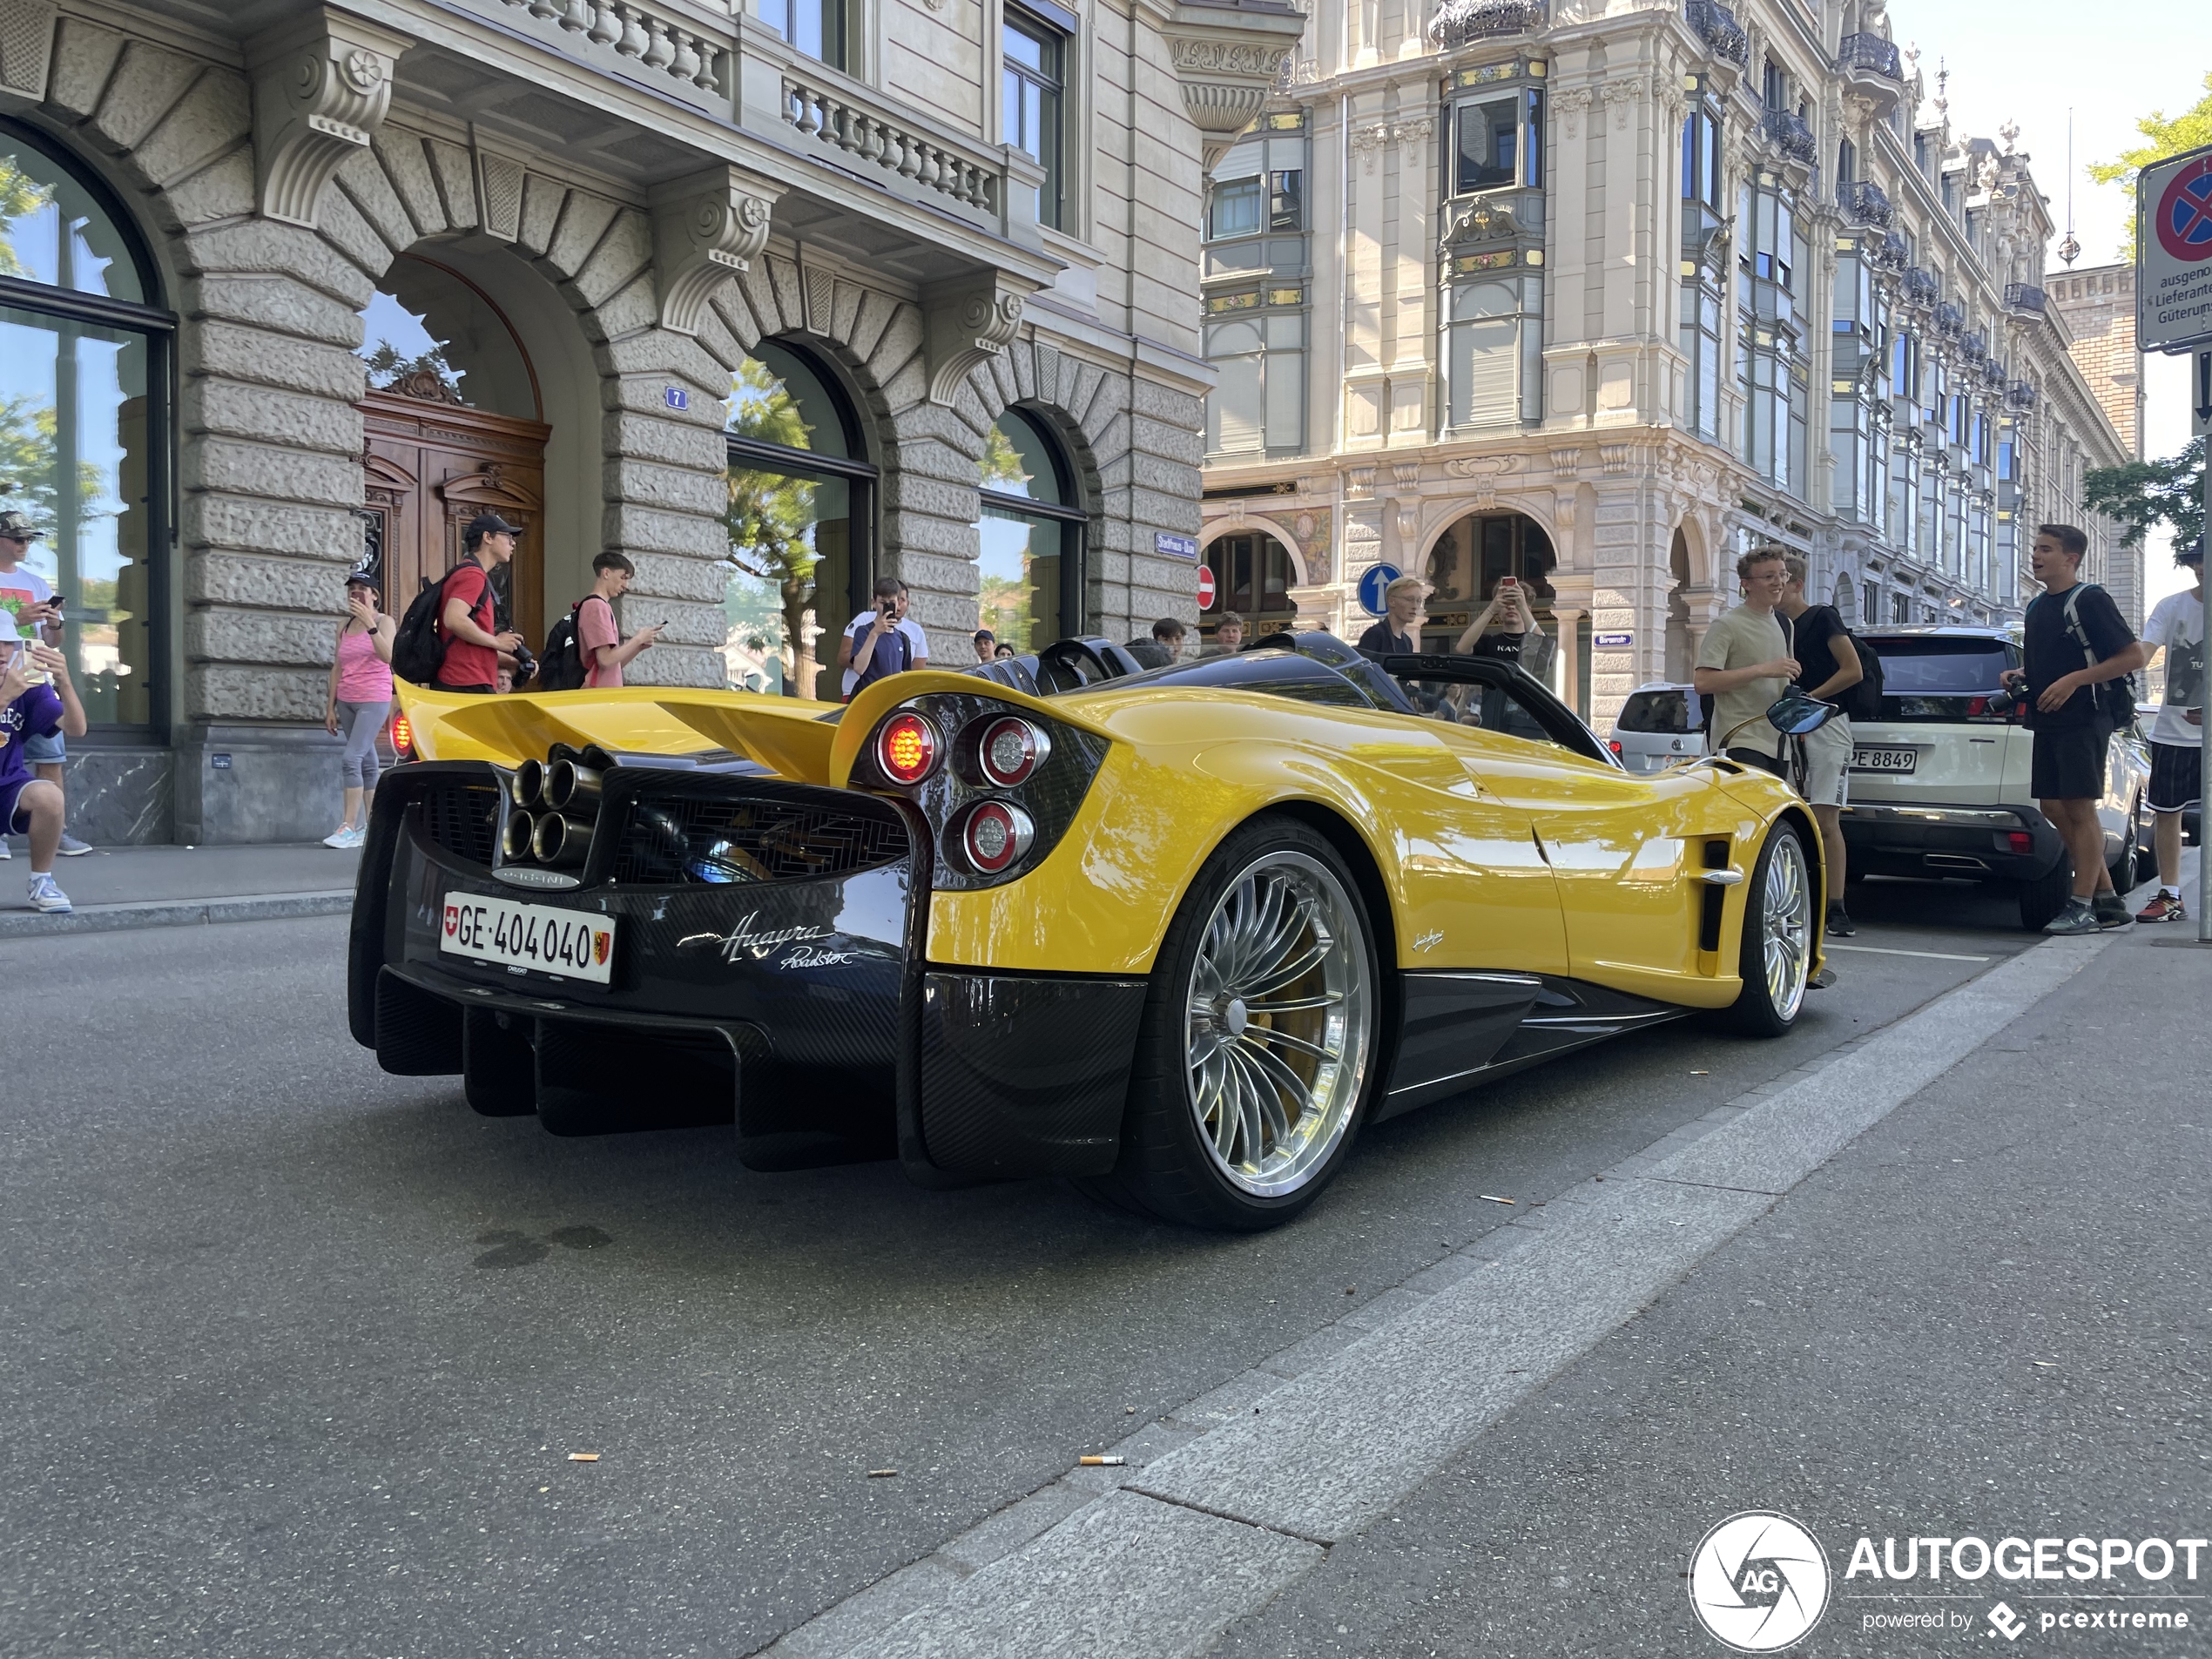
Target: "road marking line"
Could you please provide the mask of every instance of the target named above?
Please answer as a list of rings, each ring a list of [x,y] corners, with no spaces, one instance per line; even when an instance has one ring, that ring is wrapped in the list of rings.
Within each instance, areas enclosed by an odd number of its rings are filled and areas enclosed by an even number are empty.
[[[1915,958],[1973,962],[1986,962],[1993,960],[1991,956],[1952,954],[1848,945],[1824,942],[1824,950],[1878,954]]]
[[[1325,1559],[1327,1548],[1369,1526],[1498,1420],[1662,1295],[1816,1168],[2073,977],[2120,934],[2046,940],[1837,1054],[1822,1069],[1742,1101],[1743,1109],[1656,1164],[1633,1157],[1468,1246],[1480,1266],[1257,1398],[1264,1411],[1237,1413],[1161,1453],[1127,1441],[1131,1467],[1093,1501],[963,1580],[925,1561],[894,1577],[928,1578],[920,1607],[902,1594],[869,1616],[867,1589],[786,1635],[771,1653],[803,1659],[1032,1659],[1033,1655],[1159,1659],[1197,1651]]]

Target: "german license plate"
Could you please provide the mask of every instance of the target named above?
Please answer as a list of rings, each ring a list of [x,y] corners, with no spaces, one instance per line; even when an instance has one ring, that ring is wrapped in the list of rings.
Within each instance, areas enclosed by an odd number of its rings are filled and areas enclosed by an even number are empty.
[[[1854,748],[1851,769],[1867,772],[1910,774],[1915,772],[1917,761],[1917,750],[1912,748],[1880,747],[1860,745]]]
[[[534,970],[556,976],[610,984],[616,923],[612,918],[553,907],[527,904],[475,894],[448,893],[442,902],[440,950],[478,961]]]

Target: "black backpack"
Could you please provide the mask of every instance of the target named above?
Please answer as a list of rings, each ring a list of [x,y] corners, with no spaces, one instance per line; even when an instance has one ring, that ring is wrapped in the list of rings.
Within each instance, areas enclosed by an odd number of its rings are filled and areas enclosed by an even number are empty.
[[[587,684],[588,670],[583,657],[577,620],[583,600],[578,599],[567,615],[556,620],[547,634],[538,666],[537,688],[547,691],[581,689]]]
[[[446,643],[441,626],[445,584],[454,572],[450,570],[435,583],[423,577],[421,587],[400,621],[394,639],[390,665],[396,677],[414,684],[426,685],[434,682],[443,664]]]
[[[1883,700],[1885,695],[1884,667],[1878,651],[1845,626],[1838,637],[1846,640],[1857,652],[1862,671],[1860,681],[1843,691],[1837,699],[1845,716],[1854,721],[1878,722],[1883,717]]]
[[[2133,730],[2138,708],[2134,673],[2130,672],[2091,687],[2094,705],[2111,722],[2114,731],[2124,732]],[[2086,665],[2094,666],[2101,660],[2096,654],[2080,621],[2077,606],[2081,594],[2097,584],[2077,583],[2068,592],[2063,606],[2067,629],[2084,652]]]

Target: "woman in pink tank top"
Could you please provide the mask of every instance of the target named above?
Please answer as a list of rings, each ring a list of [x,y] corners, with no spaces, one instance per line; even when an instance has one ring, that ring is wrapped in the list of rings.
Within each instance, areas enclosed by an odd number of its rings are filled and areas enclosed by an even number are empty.
[[[395,697],[390,658],[397,622],[379,610],[374,581],[365,573],[355,572],[347,581],[347,618],[340,627],[327,698],[326,730],[347,739],[342,759],[343,822],[323,844],[339,849],[361,846],[365,836],[365,801],[379,772],[377,741]]]

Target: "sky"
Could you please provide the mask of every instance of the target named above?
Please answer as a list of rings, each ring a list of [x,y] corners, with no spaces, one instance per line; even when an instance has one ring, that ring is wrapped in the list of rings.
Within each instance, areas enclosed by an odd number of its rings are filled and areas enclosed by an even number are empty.
[[[1892,0],[1889,14],[1893,37],[1903,46],[1917,44],[1931,100],[1939,62],[1949,66],[1949,114],[1954,132],[1993,138],[2009,119],[2021,128],[2016,148],[2033,157],[2033,171],[2058,226],[2046,267],[2063,270],[2054,244],[2064,238],[2069,208],[2067,155],[2069,116],[2073,136],[2072,215],[2081,253],[2076,267],[2117,261],[2134,209],[2131,192],[2091,182],[2085,169],[2141,142],[2134,123],[2154,111],[2172,117],[2197,102],[2212,66],[2212,6],[2178,0],[2155,7],[2091,6],[2047,0]],[[2189,441],[2188,358],[2153,356],[2144,360],[2148,395],[2144,453],[2153,458],[2171,455]],[[2153,543],[2145,561],[2147,604],[2185,585],[2171,562],[2170,544]],[[1934,118],[1925,103],[1921,120]]]

